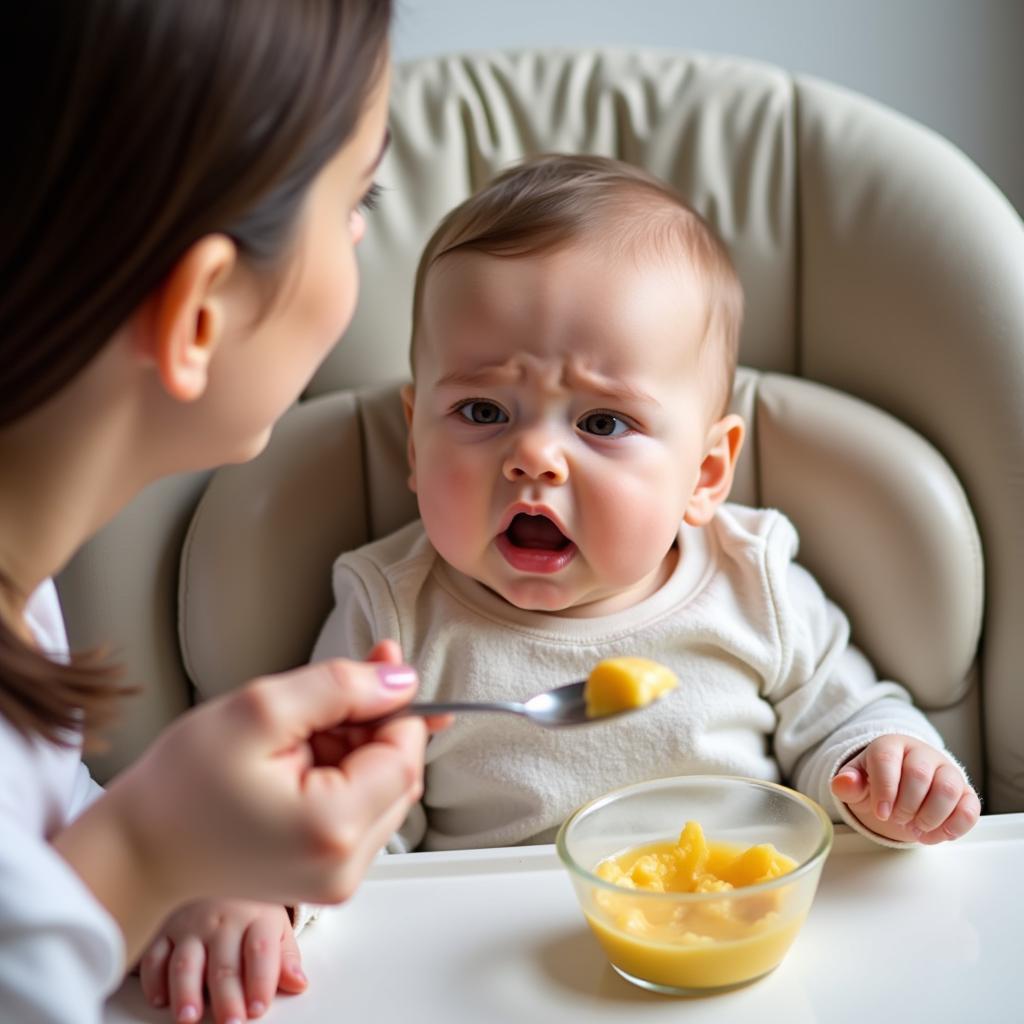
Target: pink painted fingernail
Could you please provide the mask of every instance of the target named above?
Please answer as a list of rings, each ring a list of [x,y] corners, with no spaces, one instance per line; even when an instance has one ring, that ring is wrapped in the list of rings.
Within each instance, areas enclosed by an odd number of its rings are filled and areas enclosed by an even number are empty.
[[[262,1015],[266,1009],[265,1005],[260,1000],[253,1000],[248,1007],[248,1012],[250,1017],[257,1017]]]
[[[186,1004],[179,1009],[177,1016],[177,1021],[181,1024],[193,1024],[199,1019],[199,1015],[197,1007],[190,1004]]]
[[[878,805],[877,816],[880,820],[888,820],[891,812],[891,806],[888,802],[883,802]]]
[[[414,669],[406,665],[379,665],[376,670],[383,686],[390,689],[406,689],[416,684],[417,680],[417,675]]]

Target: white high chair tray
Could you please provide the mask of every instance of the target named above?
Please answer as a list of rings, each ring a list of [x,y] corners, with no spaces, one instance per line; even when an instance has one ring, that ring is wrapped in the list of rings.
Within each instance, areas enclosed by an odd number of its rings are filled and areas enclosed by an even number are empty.
[[[627,983],[612,970],[585,925],[567,875],[551,846],[387,856],[376,864],[355,898],[347,906],[326,910],[300,939],[310,989],[299,998],[278,997],[264,1019],[270,1023],[355,1021],[370,1024],[520,1022],[539,1024],[577,1022],[745,1021],[838,1024],[871,1020],[948,1022],[1009,1020],[1019,1014],[1024,978],[1020,957],[1024,940],[1024,814],[984,816],[970,835],[954,844],[903,851],[882,848],[840,827],[809,917],[785,960],[773,973],[747,987],[717,996],[681,999],[652,994]],[[108,1024],[170,1021],[169,1013],[147,1007],[136,978],[130,977],[108,1005]]]

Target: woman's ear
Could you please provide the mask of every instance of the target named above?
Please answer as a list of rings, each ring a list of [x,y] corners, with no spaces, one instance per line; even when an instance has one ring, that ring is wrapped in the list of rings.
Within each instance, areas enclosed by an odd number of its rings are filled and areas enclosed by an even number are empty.
[[[204,393],[207,385],[210,360],[225,331],[227,297],[222,286],[237,263],[236,245],[225,235],[213,234],[204,237],[192,245],[153,294],[143,344],[157,367],[162,385],[168,394],[181,401],[194,401]]]
[[[702,526],[710,522],[717,508],[727,500],[733,482],[736,465],[742,446],[745,434],[745,423],[739,415],[729,414],[713,424],[708,435],[708,446],[701,465],[697,485],[688,503],[683,517],[685,522],[693,526]]]
[[[402,387],[401,394],[405,419],[407,427],[407,458],[410,471],[408,479],[408,486],[412,492],[416,494],[415,459],[415,450],[412,430],[415,394],[415,388],[413,384],[407,384]]]

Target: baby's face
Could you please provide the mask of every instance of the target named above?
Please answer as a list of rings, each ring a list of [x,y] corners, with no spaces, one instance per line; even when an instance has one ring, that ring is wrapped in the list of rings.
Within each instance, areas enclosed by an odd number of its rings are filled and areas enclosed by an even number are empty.
[[[429,272],[417,338],[415,392],[411,402],[410,479],[429,538],[446,561],[520,608],[583,615],[605,614],[634,604],[658,588],[670,568],[671,546],[696,489],[718,401],[714,370],[700,354],[707,310],[701,286],[687,268],[613,257],[578,246],[537,257],[505,259],[469,252],[446,256]]]

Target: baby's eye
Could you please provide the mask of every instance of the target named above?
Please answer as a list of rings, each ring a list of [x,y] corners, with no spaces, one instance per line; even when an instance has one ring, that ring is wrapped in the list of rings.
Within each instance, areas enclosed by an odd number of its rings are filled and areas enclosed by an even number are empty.
[[[486,400],[472,400],[464,403],[455,410],[466,420],[475,424],[490,425],[508,422],[508,415],[496,403]]]
[[[577,423],[577,427],[584,432],[603,437],[617,437],[631,430],[631,426],[625,420],[611,413],[603,411],[595,411],[584,415]]]

